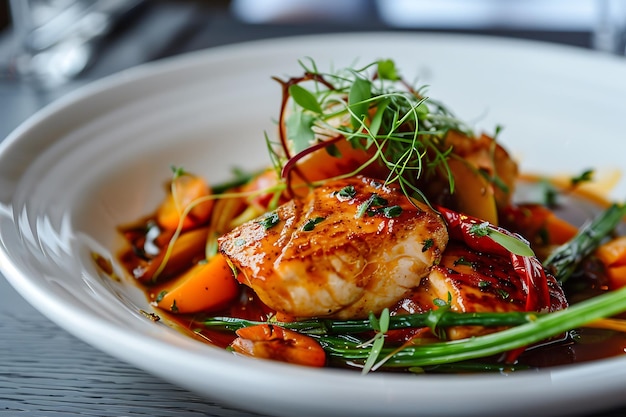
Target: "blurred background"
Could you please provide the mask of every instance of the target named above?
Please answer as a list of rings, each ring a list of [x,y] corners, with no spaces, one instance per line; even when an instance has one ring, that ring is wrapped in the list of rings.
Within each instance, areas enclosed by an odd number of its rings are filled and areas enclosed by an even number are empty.
[[[607,54],[624,55],[626,40],[626,0],[0,0],[0,107],[0,139],[5,137],[15,127],[38,109],[74,89],[96,79],[142,63],[215,46],[257,39],[317,33],[360,31],[423,31],[486,35],[537,40],[596,50]]]
[[[56,32],[65,31],[64,37],[72,30],[81,31],[84,38],[89,37],[89,55],[64,56],[65,61],[55,65],[65,65],[65,75],[55,74],[61,79],[43,80],[45,84],[60,85],[75,78],[92,79],[130,66],[176,54],[222,44],[262,38],[310,33],[385,30],[462,32],[543,40],[601,50],[609,53],[624,54],[626,17],[626,0],[229,0],[33,0],[0,0],[0,60],[3,78],[27,74],[24,49],[44,48],[41,40],[52,43]],[[27,25],[38,25],[36,18],[50,20],[49,27],[42,28],[39,40],[27,39]],[[62,22],[61,17],[73,2],[84,4],[80,15],[73,9],[70,22]],[[40,17],[44,8],[52,17]]]
[[[251,40],[305,34],[365,31],[424,31],[496,36],[544,41],[619,56],[624,56],[626,39],[626,0],[0,0],[0,142],[21,123],[42,107],[77,88],[94,80],[139,64],[216,46]],[[99,359],[79,366],[86,368],[85,375],[106,358],[57,329],[18,296],[0,275],[0,324],[5,325],[2,335],[14,335],[0,338],[0,352],[4,353],[5,366],[12,361],[11,352],[27,351],[44,340],[52,346],[64,346],[61,350],[84,349],[86,357]],[[19,374],[8,371],[0,376],[0,401],[7,410],[12,406],[16,410],[37,409],[28,415],[51,415],[39,413],[41,407],[49,407],[50,398],[58,393],[53,380],[40,370],[49,369],[54,357],[30,358]],[[130,376],[128,381],[152,381],[148,377],[114,361],[115,372]],[[13,386],[36,387],[29,391],[34,402],[26,406],[18,397],[13,401]],[[164,398],[184,398],[192,406],[187,394],[165,385]],[[56,339],[42,337],[42,326],[47,326]],[[35,332],[24,331],[24,323],[31,323]],[[623,409],[614,416],[625,416]],[[60,398],[56,407],[65,400]]]

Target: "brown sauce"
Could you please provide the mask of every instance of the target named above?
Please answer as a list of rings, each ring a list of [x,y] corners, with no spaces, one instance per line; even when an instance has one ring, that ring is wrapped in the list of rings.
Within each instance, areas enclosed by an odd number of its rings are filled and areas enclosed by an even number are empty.
[[[519,357],[517,365],[521,368],[542,368],[579,363],[622,355],[626,352],[626,334],[615,331],[586,328],[572,330],[558,338],[528,349]],[[239,298],[222,309],[199,314],[173,314],[163,311],[158,311],[159,316],[193,338],[225,349],[236,338],[233,332],[215,330],[202,325],[203,320],[209,317],[227,316],[257,321],[264,321],[274,313],[260,301],[251,289],[241,285]],[[119,259],[131,275],[137,276],[140,269],[155,256],[167,240],[154,231],[154,217],[143,218],[133,225],[120,227],[120,231],[131,245],[120,253]],[[599,294],[607,290],[606,278],[591,260],[586,263],[577,277],[571,279],[564,288],[570,304]],[[581,210],[579,204],[572,204],[570,209],[565,205],[559,214],[574,223],[582,223],[581,213],[589,213],[587,209]],[[137,280],[138,285],[144,290],[149,301],[153,303],[164,285],[160,282],[141,282]],[[601,204],[587,200],[584,204],[597,210]],[[435,367],[432,372],[448,372],[445,367]],[[499,358],[488,358],[486,363],[498,363]]]

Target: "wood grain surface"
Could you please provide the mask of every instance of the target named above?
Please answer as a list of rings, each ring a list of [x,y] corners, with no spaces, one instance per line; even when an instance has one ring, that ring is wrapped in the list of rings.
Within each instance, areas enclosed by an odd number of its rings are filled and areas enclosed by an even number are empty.
[[[101,417],[138,416],[164,417],[187,416],[253,417],[257,415],[219,405],[141,371],[93,348],[60,328],[27,304],[0,275],[0,415],[10,417],[26,417],[97,416]]]

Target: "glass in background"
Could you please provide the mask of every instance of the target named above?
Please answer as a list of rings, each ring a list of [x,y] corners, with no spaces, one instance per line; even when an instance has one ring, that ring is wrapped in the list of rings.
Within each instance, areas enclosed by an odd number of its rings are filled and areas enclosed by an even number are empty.
[[[63,84],[80,74],[89,64],[94,55],[95,42],[110,31],[116,18],[136,5],[141,0],[10,0],[10,8],[17,51],[14,60],[15,73],[41,87],[55,87]]]

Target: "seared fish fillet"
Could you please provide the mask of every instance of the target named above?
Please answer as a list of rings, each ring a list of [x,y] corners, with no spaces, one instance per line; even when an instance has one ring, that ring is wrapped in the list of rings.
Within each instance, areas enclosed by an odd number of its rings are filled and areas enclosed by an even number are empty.
[[[434,308],[433,300],[438,298],[446,302],[450,300],[452,310],[459,312],[500,312],[525,311],[527,292],[526,286],[515,272],[510,260],[506,257],[489,255],[476,252],[459,242],[451,242],[447,247],[439,264],[433,267],[429,275],[412,295],[398,304],[397,312],[413,313],[427,311]],[[550,311],[560,310],[567,307],[567,301],[561,287],[552,275],[547,274],[550,297]],[[498,329],[468,326],[448,329],[448,339],[458,339],[488,333]]]
[[[426,205],[409,201],[400,190],[365,177],[357,177],[329,182],[311,191],[307,197],[290,201],[264,217],[241,225],[219,239],[220,250],[240,271],[239,280],[253,289],[264,303],[275,310],[298,318],[315,317],[354,318],[367,317],[370,312],[379,313],[383,308],[391,306],[417,287],[422,279],[440,259],[448,240],[446,227],[442,219]]]

